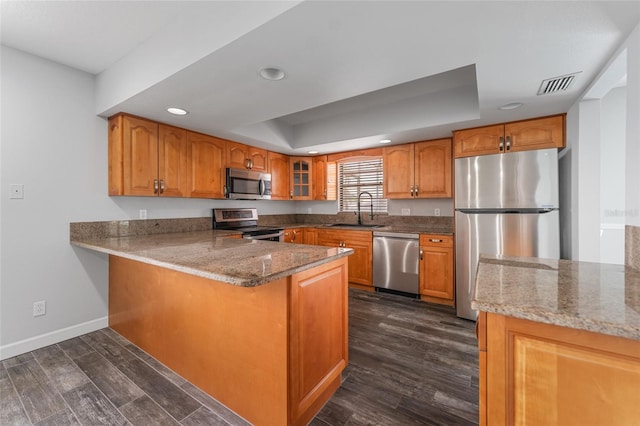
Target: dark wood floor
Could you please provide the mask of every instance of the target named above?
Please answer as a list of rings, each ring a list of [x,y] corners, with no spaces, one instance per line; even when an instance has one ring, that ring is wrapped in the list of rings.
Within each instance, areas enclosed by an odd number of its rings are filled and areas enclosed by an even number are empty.
[[[455,425],[478,424],[478,366],[474,323],[456,318],[453,310],[399,296],[350,290],[349,365],[345,371],[343,384],[310,424],[314,426],[339,425]],[[179,425],[247,425],[245,421],[110,329],[104,329],[3,361],[0,367],[0,425]]]

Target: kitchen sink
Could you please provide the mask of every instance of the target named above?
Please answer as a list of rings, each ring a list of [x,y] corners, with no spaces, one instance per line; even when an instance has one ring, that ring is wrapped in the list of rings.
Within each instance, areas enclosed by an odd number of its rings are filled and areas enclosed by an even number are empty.
[[[328,224],[323,226],[328,227],[340,227],[359,228],[379,228],[384,226],[385,225],[367,224],[354,224],[340,223],[337,223],[333,224]]]

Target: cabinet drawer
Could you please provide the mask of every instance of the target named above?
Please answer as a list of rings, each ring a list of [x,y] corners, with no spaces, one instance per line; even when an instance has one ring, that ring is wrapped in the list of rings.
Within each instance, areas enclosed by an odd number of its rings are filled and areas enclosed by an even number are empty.
[[[420,246],[434,246],[453,247],[453,236],[449,235],[437,234],[420,234]]]

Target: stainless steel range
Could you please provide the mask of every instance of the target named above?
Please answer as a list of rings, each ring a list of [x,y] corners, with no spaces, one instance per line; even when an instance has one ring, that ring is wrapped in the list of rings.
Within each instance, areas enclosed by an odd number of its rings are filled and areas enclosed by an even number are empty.
[[[257,209],[253,208],[238,208],[234,209],[213,209],[213,229],[237,230],[242,232],[242,238],[249,239],[273,241],[282,242],[284,238],[284,228],[265,226],[258,226],[258,216]]]

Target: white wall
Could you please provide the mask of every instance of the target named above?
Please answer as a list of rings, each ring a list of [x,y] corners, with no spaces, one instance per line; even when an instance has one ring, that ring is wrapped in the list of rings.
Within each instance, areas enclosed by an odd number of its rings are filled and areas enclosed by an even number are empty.
[[[577,260],[592,262],[598,262],[600,255],[600,183],[600,100],[595,100],[581,102],[579,108],[579,140],[580,148],[578,152],[578,208],[574,215],[578,217],[579,250]]]
[[[561,248],[560,257],[564,259],[577,259],[579,254],[578,234],[578,204],[579,198],[578,169],[577,165],[579,152],[580,147],[578,143],[579,137],[579,104],[575,104],[567,113],[566,120],[566,147],[559,152],[559,181]]]
[[[640,24],[638,24],[626,42],[627,54],[627,107],[626,148],[625,152],[626,160],[626,194],[625,211],[627,212],[625,220],[626,225],[640,226],[640,120]]]
[[[619,87],[613,89],[602,98],[600,104],[601,129],[600,146],[600,249],[599,261],[606,263],[624,264],[625,232],[624,226],[625,218],[625,175],[626,87]]]
[[[1,139],[1,177],[0,311],[0,358],[5,358],[106,326],[108,277],[107,256],[73,247],[69,244],[69,222],[138,218],[139,209],[148,209],[148,218],[191,217],[209,216],[211,208],[256,205],[261,214],[295,213],[295,202],[266,202],[159,199],[139,197],[107,197],[107,126],[105,120],[95,115],[95,81],[92,75],[2,46],[1,55],[2,118]],[[24,200],[9,200],[9,184],[24,184]],[[32,317],[32,304],[40,300],[47,300],[47,315],[36,318]]]
[[[562,257],[575,260],[600,261],[600,200],[601,196],[600,189],[601,112],[599,100],[584,100],[580,99],[569,110],[567,116],[567,147],[561,154],[561,208],[565,209],[568,205],[572,210],[569,216],[564,210],[562,216],[563,237],[562,246]],[[626,51],[626,73],[627,77],[626,100],[626,126],[624,146],[624,164],[620,162],[620,169],[624,169],[625,200],[624,205],[624,221],[626,225],[640,226],[640,155],[640,22],[601,72],[598,78],[605,74],[609,66],[614,63],[618,57]],[[594,86],[594,82],[585,94]]]

